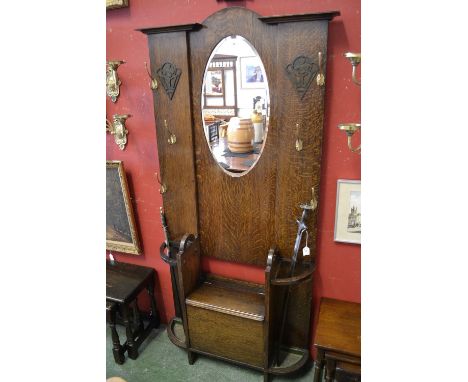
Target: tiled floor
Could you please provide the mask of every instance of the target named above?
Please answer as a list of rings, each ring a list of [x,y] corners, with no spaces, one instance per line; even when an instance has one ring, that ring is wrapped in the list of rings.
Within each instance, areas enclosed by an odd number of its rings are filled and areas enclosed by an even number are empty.
[[[187,381],[228,382],[262,382],[264,377],[262,373],[225,362],[202,356],[198,356],[193,366],[188,364],[186,352],[171,343],[163,325],[154,331],[140,347],[140,356],[135,360],[129,359],[126,354],[124,365],[119,365],[114,362],[112,351],[112,342],[109,329],[107,329],[106,348],[106,378],[117,376],[124,378],[128,382],[141,382],[172,381],[177,382]],[[312,382],[313,378],[313,369],[311,363],[296,374],[288,377],[272,376],[272,382],[300,381]],[[123,327],[117,326],[122,343],[125,337]]]

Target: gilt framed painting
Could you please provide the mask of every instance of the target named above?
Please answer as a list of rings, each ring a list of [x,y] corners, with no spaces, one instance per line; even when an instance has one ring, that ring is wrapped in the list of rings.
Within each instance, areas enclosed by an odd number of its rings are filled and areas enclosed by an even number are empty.
[[[121,161],[106,161],[106,250],[128,253],[137,255],[141,254],[141,251],[136,229],[135,220],[123,164]]]
[[[128,7],[128,0],[106,0],[106,10],[113,9]]]
[[[361,180],[347,180],[339,179],[337,182],[337,193],[336,206],[335,225],[334,240],[338,242],[361,244]]]

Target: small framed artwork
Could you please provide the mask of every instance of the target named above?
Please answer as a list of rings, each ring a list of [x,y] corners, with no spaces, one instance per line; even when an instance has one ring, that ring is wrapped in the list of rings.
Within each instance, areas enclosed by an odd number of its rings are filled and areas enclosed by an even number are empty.
[[[241,88],[264,88],[266,83],[265,78],[264,70],[259,57],[241,57],[240,61],[241,63]]]
[[[359,244],[361,244],[361,180],[347,180],[339,179],[337,182],[337,191],[336,208],[335,225],[334,240],[340,242]]]
[[[223,94],[223,71],[221,70],[208,70],[207,72],[206,85],[206,95],[209,96],[222,96]]]
[[[106,0],[106,9],[114,9],[119,8],[128,7],[128,0]]]
[[[128,186],[122,161],[106,161],[106,250],[115,251],[139,255],[141,251],[137,234],[132,205],[129,194]]]

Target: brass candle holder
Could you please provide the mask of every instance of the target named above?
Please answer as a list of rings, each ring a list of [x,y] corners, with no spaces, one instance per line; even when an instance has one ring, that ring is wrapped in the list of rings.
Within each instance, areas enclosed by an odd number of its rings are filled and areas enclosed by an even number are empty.
[[[125,63],[125,61],[119,60],[113,61],[107,61],[106,78],[106,94],[110,97],[111,101],[115,103],[120,93],[120,89],[121,81],[118,76],[117,70],[120,65]]]
[[[344,54],[344,55],[350,62],[352,66],[352,78],[353,82],[359,86],[361,85],[361,81],[357,79],[356,75],[357,67],[360,64],[361,60],[361,53],[353,53],[349,52]]]
[[[357,130],[360,130],[362,124],[358,123],[348,123],[344,124],[339,124],[337,128],[345,132],[347,136],[348,148],[349,148],[351,152],[360,153],[361,149],[361,145],[360,145],[356,148],[352,148],[352,137]]]
[[[128,130],[126,129],[125,122],[127,118],[132,116],[128,114],[122,115],[118,114],[114,114],[112,122],[106,119],[106,131],[110,132],[114,137],[115,142],[119,147],[120,150],[124,150],[125,146],[127,142],[127,138]]]
[[[361,145],[355,148],[352,147],[352,138],[355,132],[361,129],[361,123],[343,123],[338,125],[338,129],[339,129],[345,132],[347,136],[348,149],[352,152],[360,154],[361,152]],[[352,80],[357,86],[361,86],[361,79],[357,80],[356,70],[361,61],[361,53],[353,53],[349,52],[344,54],[344,55],[350,62],[352,66]]]

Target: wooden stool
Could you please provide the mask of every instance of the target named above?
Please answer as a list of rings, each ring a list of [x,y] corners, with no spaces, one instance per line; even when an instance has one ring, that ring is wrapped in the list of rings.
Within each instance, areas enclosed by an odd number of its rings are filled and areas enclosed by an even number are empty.
[[[318,351],[315,366],[314,382],[317,382],[322,371],[324,364],[326,364],[325,377],[325,382],[332,382],[336,374],[337,365],[340,365],[341,369],[348,367],[352,368],[355,373],[360,371],[361,344],[360,323],[360,304],[325,298],[321,299],[319,317],[315,339],[315,345]],[[360,374],[358,379],[349,379],[349,381],[360,380]]]
[[[147,337],[153,328],[159,327],[160,323],[160,319],[154,296],[154,285],[155,271],[151,268],[131,264],[116,262],[113,266],[107,260],[106,269],[106,296],[109,326],[111,327],[114,349],[113,347],[114,358],[117,363],[123,363],[124,357],[119,356],[128,350],[128,357],[135,360],[138,356],[138,349],[140,345]],[[145,288],[149,294],[151,305],[151,311],[149,317],[149,322],[146,328],[144,327],[137,304],[137,297]],[[127,341],[121,347],[115,327],[115,313],[117,310],[122,314],[123,320],[126,330]],[[132,330],[132,322],[137,328]]]

